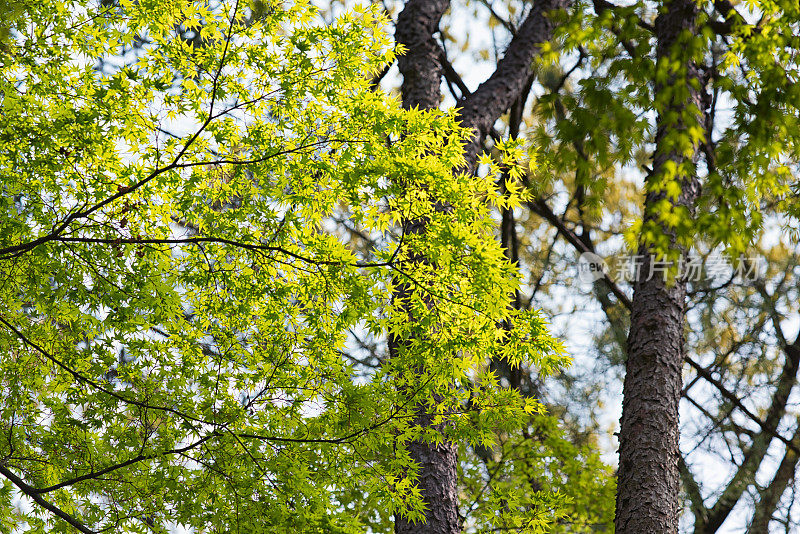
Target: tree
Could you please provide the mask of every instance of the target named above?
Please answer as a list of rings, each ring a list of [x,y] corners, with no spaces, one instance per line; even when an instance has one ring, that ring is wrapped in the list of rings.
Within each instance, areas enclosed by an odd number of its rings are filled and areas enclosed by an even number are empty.
[[[503,59],[499,62],[495,71],[475,92],[462,96],[457,112],[459,123],[469,132],[464,150],[465,169],[471,175],[475,172],[483,143],[501,114],[520,98],[531,77],[533,66],[532,60],[542,43],[552,39],[553,23],[549,20],[550,12],[565,8],[569,2],[537,2],[512,40]],[[401,90],[403,106],[408,109],[435,109],[439,107],[441,78],[446,69],[444,52],[433,36],[450,2],[439,0],[410,0],[405,5],[397,20],[395,37],[398,45],[405,51],[397,63],[403,79]],[[420,486],[423,496],[431,505],[423,522],[415,524],[401,515],[397,517],[395,530],[398,534],[419,533],[455,534],[461,531],[463,524],[459,519],[457,444],[453,442],[435,443],[419,441],[412,444],[412,458],[421,467]],[[431,427],[430,416],[422,411],[418,417],[421,425]],[[414,229],[415,233],[427,233],[427,225]],[[511,180],[506,180],[506,188],[510,188]],[[511,526],[521,527],[512,521]]]
[[[425,499],[425,466],[415,462],[414,446],[489,446],[543,408],[535,399],[502,386],[486,364],[490,359],[552,372],[566,361],[539,317],[506,306],[518,286],[516,270],[492,235],[491,207],[512,207],[522,199],[495,189],[495,170],[479,179],[453,171],[464,166],[463,145],[473,137],[447,113],[409,109],[371,89],[370,79],[394,58],[376,9],[351,10],[329,25],[313,24],[314,11],[306,3],[121,2],[39,2],[15,11],[0,34],[0,97],[5,115],[0,131],[0,273],[0,379],[5,400],[1,409],[0,472],[3,476],[3,530],[161,532],[177,525],[212,532],[357,532],[387,509],[414,524],[438,504]],[[487,507],[484,514],[536,529],[558,517],[562,500],[544,495],[515,506],[519,488],[508,488],[502,509]],[[404,339],[401,350],[364,375],[349,360],[355,338]],[[341,239],[340,220],[360,228],[369,247]],[[424,221],[425,232],[406,232],[406,221]],[[430,425],[417,420],[422,405]]]
[[[676,249],[686,258],[676,225],[668,216],[667,210],[681,217],[693,218],[701,187],[693,169],[699,154],[696,139],[689,139],[688,147],[681,134],[686,131],[699,130],[699,112],[703,108],[697,69],[692,57],[692,40],[696,33],[697,7],[694,2],[666,2],[654,23],[656,39],[656,77],[654,93],[657,116],[653,168],[647,180],[643,227],[649,224],[655,227],[651,232],[657,236],[669,236],[668,248],[654,251],[652,242],[648,243],[646,229],[639,251],[644,260],[638,274],[632,300],[620,437],[618,487],[615,526],[620,534],[643,532],[678,533],[680,480],[678,471],[679,445],[678,407],[682,385],[683,335],[687,280],[678,275],[673,278],[652,276],[654,263]],[[669,187],[675,183],[677,194]]]
[[[518,307],[543,306],[550,315],[563,316],[567,336],[582,322],[581,308],[593,304],[605,317],[606,327],[586,326],[597,338],[598,366],[607,377],[627,362],[626,414],[623,425],[619,521],[653,521],[637,531],[675,531],[682,498],[695,532],[716,532],[729,520],[735,507],[748,508],[752,532],[764,532],[773,517],[795,526],[786,494],[796,467],[797,421],[789,399],[796,387],[796,347],[784,318],[797,312],[791,301],[796,285],[789,253],[796,245],[794,170],[798,156],[795,137],[798,103],[795,89],[797,7],[783,2],[728,3],[637,2],[623,6],[603,1],[569,3],[566,15],[552,14],[553,34],[537,33],[534,42],[546,43],[521,58],[537,67],[521,89],[503,78],[498,92],[487,92],[477,108],[488,113],[474,140],[490,155],[497,140],[517,139],[536,146],[541,164],[525,178],[535,197],[521,209],[499,209],[497,231],[512,261],[518,261],[528,283],[515,298]],[[546,10],[547,2],[426,2],[443,18],[426,31],[426,64],[421,63],[445,94],[444,105],[465,109],[465,126],[481,81],[517,50],[537,9]],[[643,258],[635,293],[620,268],[595,280],[589,300],[575,289],[575,253],[600,253],[610,261],[635,254]],[[578,385],[597,390],[596,372],[583,382],[568,376],[560,383],[545,383],[535,374],[497,364],[494,368],[508,380],[558,405],[579,404]],[[754,286],[740,275],[711,282],[715,251],[726,251],[740,274],[762,259],[771,265]],[[705,265],[701,277],[648,278],[647,268],[692,261],[693,257]],[[586,439],[580,423],[595,424],[596,406],[581,404],[582,412],[562,413],[575,424],[577,438]],[[730,472],[724,484],[704,480],[702,464],[713,461]],[[678,451],[678,404],[692,416],[683,420],[683,459]],[[397,35],[404,35],[408,19],[397,17]],[[491,38],[481,39],[476,28],[490,28]],[[793,232],[773,246],[774,233]],[[515,99],[507,103],[505,90],[514,87]],[[401,7],[389,4],[389,13],[401,13]],[[679,474],[684,494],[678,497]],[[497,103],[500,113],[487,111]],[[689,378],[681,388],[681,373]]]

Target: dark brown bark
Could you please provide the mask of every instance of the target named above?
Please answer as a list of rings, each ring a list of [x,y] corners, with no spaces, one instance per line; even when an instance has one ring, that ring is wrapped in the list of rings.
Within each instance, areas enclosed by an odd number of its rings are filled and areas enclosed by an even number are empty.
[[[669,288],[660,277],[636,283],[632,306],[631,323],[623,398],[623,411],[620,439],[616,524],[616,533],[678,533],[678,500],[680,481],[678,469],[678,404],[680,399],[685,285],[678,283]],[[652,258],[647,256],[642,268],[647,271]]]
[[[686,281],[665,282],[660,273],[649,276],[653,258],[650,247],[642,245],[639,252],[643,257],[643,264],[634,287],[631,315],[620,440],[617,500],[615,523],[617,534],[669,534],[678,533],[680,476],[679,471],[679,432],[678,407],[681,394],[684,340],[683,335]],[[674,0],[667,3],[655,22],[657,69],[680,60],[688,73],[682,77],[673,72],[667,84],[657,85],[655,100],[661,104],[658,110],[654,165],[648,181],[660,177],[668,161],[693,165],[697,155],[697,146],[691,158],[679,153],[673,144],[676,132],[685,131],[684,114],[696,105],[695,113],[702,109],[700,92],[690,84],[691,78],[698,79],[696,68],[685,55],[685,43],[681,43],[682,35],[695,33],[697,10],[694,0]],[[696,174],[692,171],[680,176],[681,194],[670,203],[687,209],[691,215],[700,189]],[[660,222],[654,205],[665,197],[663,192],[655,190],[648,193],[645,200],[645,221],[655,221],[670,238],[670,247],[678,249],[675,233]],[[685,100],[677,100],[673,95],[689,94]],[[673,91],[677,85],[683,91]]]
[[[395,533],[400,534],[428,533],[433,534],[455,534],[461,531],[458,513],[457,480],[457,466],[458,458],[456,445],[447,441],[437,445],[414,440],[409,446],[409,454],[420,467],[418,484],[427,507],[424,523],[413,524],[400,515],[395,517]],[[430,425],[429,417],[421,413],[414,422],[426,426]]]
[[[477,135],[464,147],[468,169],[473,167],[484,139],[494,123],[521,95],[533,72],[533,58],[538,52],[541,43],[551,40],[554,24],[546,17],[550,11],[568,6],[573,0],[539,0],[514,37],[493,75],[462,102],[460,117],[463,126],[474,128]],[[399,60],[399,68],[403,77],[402,102],[405,108],[433,109],[439,107],[441,78],[443,71],[443,53],[433,37],[449,2],[440,0],[409,0],[399,16],[396,28],[396,41],[407,49]],[[447,534],[459,532],[456,468],[458,459],[455,444],[445,442],[437,446],[414,441],[409,448],[410,455],[420,467],[419,486],[428,508],[424,523],[413,525],[398,515],[395,522],[395,531],[399,534],[423,533],[430,534]],[[420,410],[416,422],[421,425],[429,426],[429,417]],[[417,225],[406,229],[410,232],[424,232],[424,227]],[[402,340],[391,340],[394,353]]]
[[[552,40],[555,24],[549,16],[552,11],[569,8],[574,0],[538,0],[530,13],[517,31],[493,74],[459,104],[460,110],[459,114],[462,125],[474,129],[476,133],[472,140],[465,147],[465,157],[468,169],[474,168],[484,140],[498,119],[520,96],[533,72],[533,60],[539,53],[541,44]]]
[[[440,86],[443,67],[441,61],[440,49],[433,37],[438,28],[441,17],[449,5],[448,0],[410,0],[400,14],[396,27],[396,42],[407,50],[399,59],[398,66],[403,77],[402,90],[402,103],[404,108],[435,109],[440,105]],[[457,534],[461,529],[458,515],[457,472],[458,459],[456,444],[445,441],[438,445],[414,440],[408,447],[410,456],[419,467],[418,485],[427,508],[424,522],[413,524],[400,514],[395,516],[395,533],[400,534],[428,533],[433,534]],[[423,427],[430,427],[430,417],[420,405],[414,423]],[[405,230],[408,234],[425,232],[424,223],[407,221]],[[390,353],[395,356],[403,340],[390,339]],[[398,290],[401,295],[410,289],[401,284]]]
[[[398,67],[403,77],[402,88],[402,103],[404,108],[437,109],[441,99],[440,85],[443,68],[440,53],[440,48],[434,37],[443,14],[449,6],[449,0],[409,0],[399,16],[396,27],[395,40],[407,50],[398,58]]]

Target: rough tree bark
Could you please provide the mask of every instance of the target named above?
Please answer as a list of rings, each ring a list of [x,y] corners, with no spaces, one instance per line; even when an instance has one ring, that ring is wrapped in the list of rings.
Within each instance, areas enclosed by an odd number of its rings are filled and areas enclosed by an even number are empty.
[[[673,394],[680,383],[679,366],[683,315],[682,289],[642,280],[637,291],[637,322],[630,338],[633,356],[626,392],[631,399],[626,411],[630,423],[625,426],[621,481],[634,466],[647,466],[648,457],[655,462],[638,481],[630,479],[631,489],[620,488],[620,498],[634,498],[629,505],[619,504],[618,523],[649,508],[649,502],[676,503],[675,468],[664,451],[677,448],[677,409]],[[694,531],[698,534],[708,534],[723,529],[732,512],[755,486],[755,474],[775,460],[765,453],[776,439],[789,445],[769,486],[756,489],[759,499],[750,528],[752,532],[765,532],[797,465],[800,443],[794,437],[784,438],[776,429],[786,413],[788,397],[797,383],[799,340],[789,345],[781,337],[780,344],[787,356],[782,371],[771,382],[775,389],[765,412],[746,408],[747,390],[732,389],[724,383],[725,363],[701,368],[688,353],[685,359],[700,381],[714,388],[733,408],[718,416],[707,414],[715,425],[736,415],[743,416],[762,430],[748,433],[747,445],[741,447],[742,459],[728,483],[717,492],[713,503],[704,498],[702,478],[694,479],[689,465],[681,465],[681,477],[695,518]],[[517,85],[531,72],[530,58],[537,53],[534,45],[553,29],[541,14],[558,6],[552,2],[539,2],[532,5],[539,17],[532,16],[521,25],[505,24],[515,38],[495,74],[472,94],[430,37],[437,24],[417,25],[421,38],[417,51],[425,51],[424,60],[402,70],[409,81],[420,73],[431,80],[428,93],[413,93],[411,84],[403,95],[406,106],[438,107],[440,95],[436,81],[442,73],[459,91],[462,124],[474,128],[476,135],[465,148],[467,164],[472,168],[497,117],[508,108],[508,101],[519,92]],[[621,38],[620,45],[633,57],[640,54],[638,46],[653,37],[658,41],[657,58],[676,60],[689,70],[690,78],[696,76],[695,67],[670,50],[680,32],[697,33],[703,24],[721,35],[735,35],[735,26],[747,23],[728,0],[713,1],[718,14],[695,24],[696,15],[688,2],[667,1],[656,25],[642,11],[638,26],[647,30],[644,41],[625,40],[618,29],[611,29]],[[700,102],[700,95],[681,77],[656,88],[662,101],[677,82],[680,90],[689,90],[690,97],[667,108],[660,104],[658,154],[668,154],[656,159],[652,176],[657,178],[666,159],[678,162],[696,159],[697,155],[679,158],[669,153],[667,132],[679,133],[686,126],[667,117],[672,112],[683,112],[686,103]],[[629,330],[628,314],[617,306],[613,297],[629,311],[633,306],[623,289],[608,278],[598,282],[598,297],[623,347]],[[541,200],[529,203],[529,209],[547,219],[579,253],[595,249],[582,220],[566,224]],[[445,2],[409,2],[407,17],[397,28],[409,31],[408,21],[415,19],[413,4],[421,20],[448,7]],[[604,0],[591,1],[598,16],[610,10],[621,20],[629,15]],[[709,138],[702,148],[709,169],[715,165],[715,144]],[[690,206],[698,185],[689,179],[689,187],[675,203]],[[504,214],[502,234],[509,244],[515,225],[510,213]],[[714,107],[705,108],[706,132],[714,132]],[[641,491],[647,484],[662,485],[666,493]],[[633,394],[644,382],[658,377],[659,383]],[[694,381],[683,392],[689,402],[702,409],[687,393]],[[663,511],[664,517],[675,517],[675,507]],[[661,196],[649,195],[647,205],[652,206]],[[715,60],[700,69],[707,76]],[[515,385],[520,377],[507,372]],[[649,269],[649,262],[641,268],[646,277]],[[653,443],[663,438],[663,443],[652,450]],[[403,42],[413,42],[411,31]],[[675,521],[668,520],[669,528],[674,530]],[[528,90],[523,88],[522,105]],[[657,531],[645,526],[644,531]]]
[[[533,60],[541,44],[552,39],[554,26],[547,16],[550,11],[568,7],[573,0],[539,0],[513,38],[503,58],[498,64],[496,71],[474,92],[468,95],[459,104],[461,125],[474,129],[475,135],[465,147],[465,158],[468,169],[473,169],[483,142],[495,122],[520,96],[533,71]],[[409,0],[397,20],[395,39],[408,50],[397,62],[403,79],[402,88],[402,103],[405,108],[435,109],[439,106],[441,98],[440,90],[444,53],[434,38],[441,18],[450,4],[446,0]],[[425,522],[414,525],[399,515],[395,518],[395,530],[397,534],[454,534],[461,531],[458,510],[457,485],[457,449],[455,444],[446,442],[436,445],[414,441],[409,447],[410,455],[420,467],[419,485],[427,507]],[[430,417],[422,411],[417,416],[416,423],[426,426],[430,424]],[[401,340],[390,340],[390,351],[395,352]],[[408,227],[407,232],[425,231],[422,227]]]
[[[679,279],[670,284],[658,272],[649,277],[655,259],[649,246],[642,244],[638,253],[643,257],[632,300],[620,440],[618,482],[615,524],[617,534],[669,534],[679,532],[679,420],[678,407],[681,394],[684,339],[683,335],[686,282]],[[655,95],[658,111],[654,165],[647,182],[660,178],[668,161],[692,168],[680,176],[681,194],[670,203],[685,208],[690,214],[701,189],[693,166],[698,154],[696,145],[691,156],[681,153],[675,145],[675,133],[684,133],[687,127],[684,117],[697,114],[703,109],[701,93],[691,82],[699,81],[696,67],[686,55],[686,36],[695,32],[697,6],[693,0],[673,0],[666,3],[655,22],[657,69],[665,69],[679,61],[684,75],[672,71],[667,82],[655,85]],[[669,237],[672,249],[679,247],[674,232],[660,222],[656,204],[667,196],[656,188],[645,196],[645,221],[655,221]]]
[[[438,31],[439,21],[449,5],[449,0],[410,0],[398,17],[395,40],[406,48],[406,53],[399,58],[398,65],[403,78],[402,89],[402,103],[404,108],[437,109],[441,101],[440,84],[443,69],[440,57],[440,48],[434,39],[434,33]],[[418,482],[426,507],[425,523],[413,524],[400,514],[395,516],[395,533],[408,534],[423,532],[434,534],[457,534],[461,529],[458,515],[457,472],[458,455],[456,444],[446,441],[436,444],[416,440],[409,444],[409,455],[420,468]],[[431,425],[431,416],[426,413],[423,406],[419,406],[414,423],[426,427]],[[406,234],[425,232],[424,224],[418,221],[404,221]],[[403,340],[390,339],[390,353],[394,358]],[[401,283],[398,287],[399,294],[409,290]]]
[[[465,158],[469,169],[473,168],[485,139],[498,119],[519,97],[533,73],[533,61],[540,51],[541,44],[552,40],[555,24],[548,15],[553,11],[568,9],[574,0],[539,0],[534,5],[530,13],[516,32],[494,73],[473,92],[464,98],[459,104],[459,117],[462,125],[471,128],[475,131],[475,136],[465,147]]]
[[[398,17],[395,36],[396,42],[404,46],[407,52],[398,58],[398,67],[403,77],[402,88],[402,103],[404,108],[435,109],[439,107],[441,99],[440,83],[443,70],[440,47],[434,38],[442,16],[449,6],[449,0],[409,0]]]

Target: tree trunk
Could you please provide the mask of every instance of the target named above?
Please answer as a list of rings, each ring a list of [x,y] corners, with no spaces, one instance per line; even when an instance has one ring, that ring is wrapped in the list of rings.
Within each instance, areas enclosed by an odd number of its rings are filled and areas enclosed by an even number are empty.
[[[533,71],[533,60],[541,44],[552,39],[554,24],[548,17],[550,11],[567,8],[573,0],[538,0],[531,12],[518,30],[494,73],[473,93],[467,95],[461,103],[460,119],[462,126],[472,128],[475,134],[465,147],[465,156],[468,170],[474,167],[484,140],[496,120],[520,97]],[[398,59],[399,68],[403,77],[402,90],[402,103],[405,108],[435,109],[439,106],[441,97],[440,90],[444,53],[433,37],[449,2],[441,0],[409,0],[399,16],[396,28],[396,42],[406,47],[406,53]],[[410,456],[420,467],[419,486],[427,507],[425,522],[414,525],[398,515],[395,519],[396,534],[454,534],[460,531],[457,491],[457,449],[455,444],[447,442],[437,445],[414,441],[409,447]],[[421,408],[414,422],[423,426],[430,425],[430,417]],[[424,232],[424,225],[418,223],[406,227],[406,232]],[[390,349],[394,354],[401,340],[390,340]]]
[[[533,73],[534,59],[540,52],[540,45],[552,40],[555,24],[549,15],[554,11],[567,9],[573,4],[573,0],[537,0],[530,13],[516,32],[493,74],[459,104],[459,116],[462,126],[472,128],[476,134],[465,147],[465,157],[468,168],[473,168],[482,149],[484,139],[490,132],[495,122],[522,94],[527,83]]]
[[[655,258],[651,248],[641,241],[639,252],[642,262],[633,295],[620,438],[618,484],[615,522],[617,534],[670,534],[679,532],[679,418],[678,411],[682,382],[684,309],[686,293],[686,280],[665,282],[661,273],[651,271]],[[696,116],[702,108],[700,91],[689,83],[697,80],[697,70],[688,56],[686,36],[694,34],[698,8],[693,0],[674,0],[667,3],[655,22],[657,70],[673,69],[677,61],[678,69],[664,72],[667,82],[655,85],[655,100],[658,112],[654,166],[648,178],[649,185],[663,176],[671,161],[684,169],[674,178],[682,187],[677,199],[668,197],[658,188],[652,188],[645,197],[644,226],[655,223],[668,238],[670,248],[680,250],[674,230],[661,223],[655,204],[665,199],[691,217],[700,189],[694,168],[698,147],[692,146],[693,154],[688,155],[676,146],[676,136],[688,136],[686,117]]]
[[[402,102],[404,108],[434,109],[439,107],[441,97],[440,90],[442,71],[440,48],[433,36],[438,29],[439,22],[450,2],[446,0],[410,0],[399,15],[395,37],[397,42],[406,48],[406,53],[398,59],[399,69],[403,77],[402,90]],[[458,458],[456,444],[445,441],[438,445],[414,440],[409,446],[409,455],[420,468],[418,485],[427,508],[424,523],[413,524],[397,513],[395,519],[395,533],[400,534],[426,533],[435,534],[457,534],[460,530],[458,513],[457,478]],[[430,416],[420,405],[414,423],[423,427],[431,426]],[[417,233],[425,231],[423,224],[406,222],[406,233]],[[396,355],[398,346],[403,340],[390,339],[390,354]],[[405,287],[401,284],[398,291],[403,292]]]

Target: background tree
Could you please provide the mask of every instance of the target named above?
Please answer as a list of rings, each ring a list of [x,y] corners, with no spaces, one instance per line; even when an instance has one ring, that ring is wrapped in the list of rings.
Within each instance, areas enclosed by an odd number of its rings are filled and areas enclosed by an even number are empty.
[[[473,92],[462,96],[457,111],[460,125],[472,131],[464,148],[467,172],[475,172],[482,145],[500,116],[528,89],[533,71],[533,58],[538,54],[541,43],[551,40],[554,24],[549,18],[552,13],[567,6],[568,2],[540,2],[534,6],[511,41],[504,57],[498,62],[496,70]],[[439,106],[442,74],[447,71],[446,56],[434,37],[449,1],[412,0],[407,2],[398,16],[395,35],[398,46],[404,51],[397,64],[403,80],[401,86],[402,103],[405,108],[434,109]],[[396,532],[456,533],[461,531],[467,518],[459,513],[457,456],[457,443],[417,443],[412,446],[412,457],[421,468],[420,487],[423,498],[431,504],[423,522],[416,524],[399,515],[396,521]],[[492,466],[488,459],[485,486],[497,491],[501,485],[494,478],[503,466],[509,471],[498,479],[506,479],[515,471],[521,472],[515,478],[529,479],[528,491],[535,494],[542,484],[532,469],[508,468],[517,456],[515,440],[507,439],[505,465]],[[507,528],[519,528],[532,525],[518,522],[511,516],[492,522]],[[530,509],[535,500],[523,501],[514,505]],[[507,190],[514,184],[509,172],[504,181]],[[522,444],[532,441],[525,428]],[[511,387],[511,391],[519,391],[519,383]],[[511,365],[508,369],[519,370],[519,365]],[[468,510],[476,506],[474,502],[468,504]]]
[[[526,178],[536,197],[520,209],[498,210],[498,233],[510,259],[517,261],[528,282],[516,298],[518,307],[542,306],[572,343],[582,364],[559,381],[541,381],[537,374],[494,364],[506,380],[550,401],[564,421],[576,443],[602,439],[604,391],[618,387],[622,365],[627,358],[633,276],[620,267],[640,243],[676,262],[682,246],[704,267],[701,276],[686,278],[687,303],[675,293],[671,349],[671,432],[674,437],[678,394],[683,401],[682,458],[676,458],[675,440],[662,458],[673,482],[679,469],[685,502],[684,529],[710,533],[738,524],[763,533],[772,517],[793,528],[789,493],[794,465],[796,363],[792,355],[795,308],[789,304],[795,288],[792,258],[796,247],[792,184],[797,155],[793,133],[797,119],[797,102],[792,83],[796,66],[797,7],[783,3],[750,3],[746,7],[720,1],[696,6],[641,1],[623,7],[607,2],[577,2],[569,5],[568,15],[555,16],[554,40],[527,58],[537,66],[514,102],[501,104],[502,114],[479,128],[486,152],[492,154],[494,141],[515,138],[538,148],[539,169]],[[439,44],[442,106],[470,109],[470,98],[522,38],[533,13],[547,3],[527,2],[469,2],[437,7],[444,14],[429,43]],[[612,269],[592,285],[588,295],[576,280],[576,253],[598,252]],[[683,368],[685,387],[677,388],[681,314],[684,306],[688,314]],[[662,479],[669,526],[676,529],[675,485]],[[756,285],[742,277],[753,264],[769,264]],[[725,250],[734,258],[730,267],[716,254]],[[402,5],[383,3],[389,13],[401,13]],[[399,85],[388,70],[384,86]],[[709,474],[727,471],[725,481],[710,478]],[[397,18],[397,35],[403,35],[404,18]],[[750,260],[740,264],[735,261],[740,253]],[[665,291],[682,291],[675,285],[665,285]],[[664,167],[665,156],[676,164]]]

